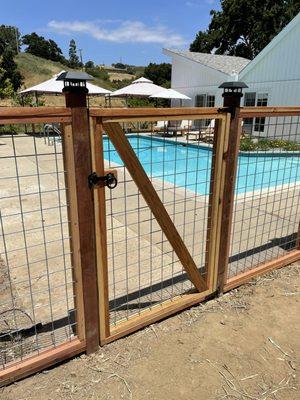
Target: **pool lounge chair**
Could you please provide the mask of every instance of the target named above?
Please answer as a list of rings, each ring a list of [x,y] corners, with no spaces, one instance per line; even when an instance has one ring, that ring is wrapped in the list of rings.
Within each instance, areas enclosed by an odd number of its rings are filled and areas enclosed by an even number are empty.
[[[202,128],[198,130],[189,130],[183,133],[185,135],[187,140],[201,140],[209,142],[213,141],[214,134],[215,120],[211,120],[210,124],[206,127]]]
[[[164,136],[169,136],[174,137],[172,136],[182,135],[180,128],[180,122],[182,121],[157,121],[157,123],[153,128],[153,132],[159,133],[163,135]]]
[[[162,130],[164,133],[167,129],[168,121],[158,121],[157,120],[156,125],[153,126],[153,132],[161,132]]]

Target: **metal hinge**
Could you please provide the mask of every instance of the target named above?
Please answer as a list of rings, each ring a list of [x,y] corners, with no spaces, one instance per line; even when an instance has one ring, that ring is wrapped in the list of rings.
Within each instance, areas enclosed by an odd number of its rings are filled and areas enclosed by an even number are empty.
[[[114,189],[117,185],[118,184],[117,177],[115,172],[108,172],[106,175],[102,176],[98,176],[96,172],[94,172],[88,176],[88,184],[90,189],[91,189],[98,186],[101,187],[106,186],[110,189]]]

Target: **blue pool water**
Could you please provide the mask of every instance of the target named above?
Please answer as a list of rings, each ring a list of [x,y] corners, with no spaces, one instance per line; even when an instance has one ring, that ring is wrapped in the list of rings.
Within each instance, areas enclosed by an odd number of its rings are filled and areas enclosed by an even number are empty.
[[[148,176],[188,189],[200,194],[209,194],[212,153],[209,148],[203,148],[193,145],[184,145],[167,140],[153,139],[141,136],[127,136],[130,142]],[[238,166],[238,173],[236,185],[236,193],[239,194],[246,192],[273,187],[284,184],[292,184],[300,180],[300,155],[272,156],[266,154],[239,155]],[[109,161],[122,165],[124,165],[118,154],[109,140],[105,137],[104,142],[104,158]]]

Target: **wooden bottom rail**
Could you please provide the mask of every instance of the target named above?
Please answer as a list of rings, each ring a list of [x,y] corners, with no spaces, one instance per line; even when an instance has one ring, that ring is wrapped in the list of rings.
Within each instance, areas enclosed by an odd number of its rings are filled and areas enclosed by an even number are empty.
[[[84,352],[86,346],[84,341],[80,341],[79,339],[75,339],[71,341],[60,345],[55,348],[49,349],[42,352],[38,355],[29,357],[21,362],[14,363],[3,370],[0,370],[0,387],[7,385],[32,374],[40,371],[53,365],[63,361],[76,355]]]
[[[257,267],[252,269],[233,277],[228,279],[224,287],[224,293],[248,282],[253,278],[261,275],[271,271],[277,269],[281,268],[299,260],[300,260],[300,250],[294,250],[283,256],[279,258],[257,266]]]
[[[145,310],[140,314],[129,319],[128,321],[120,322],[117,326],[110,329],[110,336],[105,339],[100,343],[103,345],[125,336],[143,328],[149,325],[179,312],[194,305],[198,304],[203,301],[207,299],[211,294],[211,292],[207,290],[207,291],[200,293],[195,293],[187,294],[180,296],[176,297],[172,300],[168,300],[159,305],[155,306],[150,310]]]

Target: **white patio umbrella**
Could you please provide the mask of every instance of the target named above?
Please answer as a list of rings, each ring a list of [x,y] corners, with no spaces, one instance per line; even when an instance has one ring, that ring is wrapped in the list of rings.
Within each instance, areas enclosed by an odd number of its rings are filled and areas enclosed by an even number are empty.
[[[160,86],[156,85],[150,80],[143,77],[140,78],[134,81],[129,85],[125,87],[115,91],[109,96],[114,97],[125,97],[129,96],[136,97],[148,97],[164,89]]]
[[[156,98],[171,99],[190,100],[191,100],[191,98],[173,89],[163,89],[163,90],[154,94],[149,97],[152,98]]]
[[[155,94],[150,96],[150,98],[166,99],[170,99],[171,100],[176,99],[180,101],[180,107],[182,107],[183,100],[191,100],[191,98],[173,89],[163,89],[163,90]]]
[[[58,95],[64,93],[62,92],[64,85],[63,81],[57,81],[56,79],[59,75],[66,71],[61,71],[59,74],[55,75],[50,79],[29,88],[23,90],[18,93],[21,94],[31,93],[40,94],[54,94]],[[86,86],[89,91],[88,95],[93,96],[110,94],[111,91],[87,82]]]

